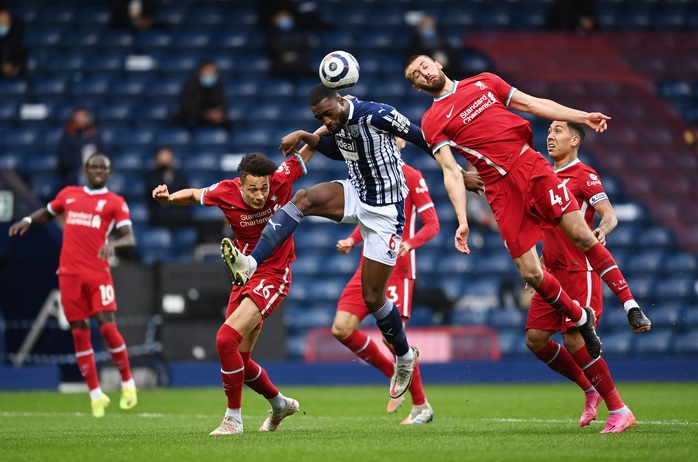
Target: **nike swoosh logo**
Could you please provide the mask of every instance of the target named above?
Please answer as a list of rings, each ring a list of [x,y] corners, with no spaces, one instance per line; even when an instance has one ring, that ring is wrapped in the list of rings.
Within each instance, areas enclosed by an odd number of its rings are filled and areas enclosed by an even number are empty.
[[[446,116],[446,118],[450,118],[453,112],[454,108],[454,106],[452,106],[451,110],[449,112]]]
[[[76,199],[72,198],[70,198],[66,200],[66,204],[70,204],[76,201]]]
[[[563,207],[561,207],[561,210],[564,212],[571,204],[571,202],[570,202]]]

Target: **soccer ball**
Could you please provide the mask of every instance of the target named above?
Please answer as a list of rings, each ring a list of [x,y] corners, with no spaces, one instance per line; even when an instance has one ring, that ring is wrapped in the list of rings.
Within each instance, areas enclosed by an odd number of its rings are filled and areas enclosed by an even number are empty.
[[[320,79],[325,86],[337,90],[342,90],[350,88],[358,82],[360,68],[359,64],[355,57],[349,53],[344,51],[333,51],[325,56],[320,63],[319,72]]]

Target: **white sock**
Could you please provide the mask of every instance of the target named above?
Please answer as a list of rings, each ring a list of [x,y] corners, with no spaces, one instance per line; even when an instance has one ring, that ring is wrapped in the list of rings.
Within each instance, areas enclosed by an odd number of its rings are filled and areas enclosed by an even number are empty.
[[[122,381],[121,384],[121,388],[136,388],[135,382],[133,378],[130,379],[125,381]]]
[[[287,404],[285,396],[283,394],[279,392],[277,396],[268,400],[274,410],[284,410],[287,408]]]
[[[633,299],[626,301],[623,305],[623,307],[626,313],[628,313],[630,309],[635,308],[639,308],[639,306],[637,302]]]
[[[616,410],[610,411],[609,410],[609,414],[617,414],[626,415],[630,412],[628,407],[624,405],[622,408]]]
[[[587,321],[587,317],[586,310],[582,309],[582,315],[579,321],[575,322],[575,325],[578,327],[584,325]]]
[[[398,366],[406,364],[412,361],[414,357],[414,354],[411,348],[410,348],[406,354],[402,356],[397,356],[397,362]]]
[[[253,274],[256,269],[257,269],[258,265],[257,261],[250,255],[251,256],[247,256],[249,265],[249,272],[250,276]]]
[[[91,400],[94,400],[100,398],[103,394],[103,393],[100,387],[94,389],[89,391],[89,393]]]
[[[241,409],[235,409],[227,408],[225,415],[225,416],[233,418],[239,422],[242,422],[241,411]]]

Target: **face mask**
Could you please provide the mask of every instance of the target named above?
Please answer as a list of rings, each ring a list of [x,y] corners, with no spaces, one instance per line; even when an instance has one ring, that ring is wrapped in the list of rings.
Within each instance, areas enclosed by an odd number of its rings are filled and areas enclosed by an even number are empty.
[[[294,23],[292,19],[282,19],[280,20],[276,23],[278,28],[284,31],[287,31],[293,28]]]
[[[436,30],[432,28],[426,28],[421,30],[421,34],[423,38],[428,40],[432,39],[436,37]]]
[[[204,87],[211,87],[215,85],[217,81],[217,76],[214,74],[207,74],[200,76],[199,80],[201,85]]]
[[[1,26],[0,27],[0,37],[3,37],[7,35],[9,31],[9,26],[5,25]]]

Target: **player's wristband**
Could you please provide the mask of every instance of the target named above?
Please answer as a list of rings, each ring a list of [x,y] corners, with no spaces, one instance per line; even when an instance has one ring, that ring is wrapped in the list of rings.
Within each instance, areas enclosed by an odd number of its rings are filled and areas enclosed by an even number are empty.
[[[31,217],[30,216],[26,216],[22,218],[22,220],[30,225],[31,225],[33,221]]]

